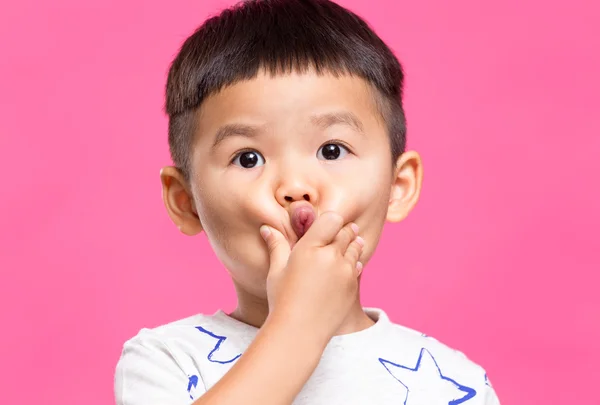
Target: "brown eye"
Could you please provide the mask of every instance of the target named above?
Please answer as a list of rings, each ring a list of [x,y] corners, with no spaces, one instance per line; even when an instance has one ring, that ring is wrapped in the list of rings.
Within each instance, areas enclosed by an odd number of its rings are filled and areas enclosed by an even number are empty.
[[[317,157],[321,159],[328,160],[335,160],[345,157],[349,153],[347,148],[342,145],[334,143],[329,143],[322,146],[317,153]]]
[[[264,164],[265,162],[264,158],[258,152],[254,151],[245,151],[240,153],[236,156],[232,162],[235,165],[239,166],[243,168],[250,169]]]

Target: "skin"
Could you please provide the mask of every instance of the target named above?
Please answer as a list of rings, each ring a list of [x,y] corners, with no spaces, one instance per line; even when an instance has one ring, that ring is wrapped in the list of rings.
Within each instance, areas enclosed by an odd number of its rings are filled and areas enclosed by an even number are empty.
[[[364,79],[348,76],[318,75],[311,73],[271,77],[265,74],[230,86],[207,98],[198,111],[198,124],[191,156],[191,174],[189,183],[175,167],[165,167],[161,172],[164,202],[171,219],[182,232],[191,236],[204,231],[213,249],[232,277],[238,297],[238,307],[231,315],[241,321],[261,328],[257,338],[231,370],[196,403],[290,404],[311,374],[331,336],[359,331],[372,325],[373,321],[362,310],[359,297],[359,276],[376,249],[385,221],[398,222],[406,217],[418,201],[423,176],[421,159],[416,152],[405,152],[393,165],[386,127],[377,108],[374,91]],[[293,210],[302,205],[311,205],[319,217],[304,237],[299,240],[290,223]],[[299,365],[292,376],[279,369],[278,358],[293,351]],[[240,166],[239,152],[257,152],[258,164],[250,169]],[[340,156],[334,160],[326,160],[322,147],[332,143],[340,144]],[[323,331],[299,337],[298,330]],[[215,146],[215,140],[225,133],[229,134]]]

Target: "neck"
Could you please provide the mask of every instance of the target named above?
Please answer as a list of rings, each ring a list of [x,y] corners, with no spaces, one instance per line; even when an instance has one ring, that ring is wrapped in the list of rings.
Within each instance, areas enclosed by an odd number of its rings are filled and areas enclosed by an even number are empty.
[[[236,285],[236,291],[238,299],[238,304],[236,308],[230,316],[237,320],[252,326],[259,328],[263,325],[269,313],[269,307],[266,299],[257,297],[249,294]],[[364,311],[360,302],[358,294],[350,310],[341,325],[334,335],[340,335],[352,333],[360,331],[372,326],[374,322]]]

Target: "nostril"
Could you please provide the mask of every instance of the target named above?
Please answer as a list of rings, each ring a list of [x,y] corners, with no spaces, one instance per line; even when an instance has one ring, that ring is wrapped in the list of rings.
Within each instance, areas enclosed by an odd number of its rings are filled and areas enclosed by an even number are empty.
[[[289,196],[286,196],[284,197],[285,201],[290,202],[294,201],[293,200],[293,198]]]
[[[308,194],[304,194],[303,198],[305,199],[303,200],[310,201],[310,196]]]

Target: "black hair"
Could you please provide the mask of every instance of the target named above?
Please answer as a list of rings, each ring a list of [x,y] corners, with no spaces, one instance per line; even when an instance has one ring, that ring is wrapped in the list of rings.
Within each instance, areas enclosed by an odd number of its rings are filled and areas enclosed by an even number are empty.
[[[388,130],[393,162],[404,152],[406,141],[406,124],[402,101],[404,74],[401,65],[388,46],[374,32],[365,21],[352,12],[329,0],[246,0],[205,21],[183,44],[169,71],[166,88],[166,110],[169,120],[169,146],[174,164],[188,177],[190,173],[189,160],[196,124],[196,111],[207,97],[225,87],[240,81],[254,78],[262,70],[274,75],[296,72],[301,73],[314,69],[318,74],[351,75],[363,78],[376,90],[379,108]]]

